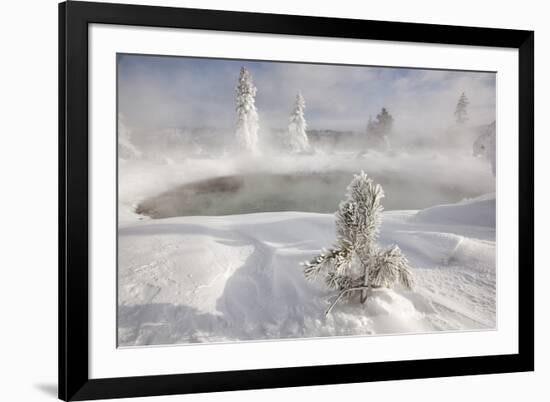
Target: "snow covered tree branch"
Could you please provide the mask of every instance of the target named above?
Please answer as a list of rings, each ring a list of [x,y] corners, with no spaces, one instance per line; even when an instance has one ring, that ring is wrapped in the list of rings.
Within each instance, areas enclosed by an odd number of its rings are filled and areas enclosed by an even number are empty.
[[[378,250],[372,259],[370,268],[369,283],[374,287],[391,287],[394,283],[398,282],[406,288],[412,288],[413,284],[413,278],[408,266],[408,261],[402,253],[398,246],[393,246],[386,250]]]
[[[380,249],[376,243],[380,230],[382,206],[381,199],[385,196],[382,187],[371,180],[365,173],[361,173],[355,176],[348,187],[345,200],[341,202],[336,215],[336,223],[337,241],[334,247],[322,253],[308,262],[304,263],[304,274],[309,280],[322,275],[328,288],[339,290],[341,292],[333,304],[345,296],[357,291],[361,291],[361,303],[366,302],[369,287],[392,287],[396,282],[409,289],[413,287],[413,277],[408,265],[408,261],[397,246],[393,246],[388,249]],[[333,306],[327,310],[327,315]]]

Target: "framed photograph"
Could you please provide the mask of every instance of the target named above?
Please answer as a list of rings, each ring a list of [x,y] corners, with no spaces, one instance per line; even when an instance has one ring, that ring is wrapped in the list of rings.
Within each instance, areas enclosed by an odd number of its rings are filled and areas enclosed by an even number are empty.
[[[534,243],[533,239],[534,33],[527,31],[69,1],[59,5],[59,397],[66,401],[527,371],[534,370]]]

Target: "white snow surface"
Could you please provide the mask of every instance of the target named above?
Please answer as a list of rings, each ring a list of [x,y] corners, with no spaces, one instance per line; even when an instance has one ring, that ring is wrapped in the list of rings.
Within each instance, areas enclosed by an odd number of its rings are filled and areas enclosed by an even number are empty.
[[[416,221],[436,223],[455,224],[495,227],[496,220],[495,193],[492,193],[469,200],[468,199],[458,203],[449,205],[441,205],[428,208],[417,213],[415,217]]]
[[[118,340],[120,346],[152,345],[203,342],[225,342],[249,340],[444,331],[490,329],[496,326],[495,228],[494,223],[495,203],[494,194],[452,205],[438,206],[419,211],[390,211],[384,213],[379,243],[383,246],[397,243],[410,262],[416,282],[415,290],[393,289],[372,289],[364,306],[356,300],[339,303],[327,317],[324,312],[337,292],[328,290],[323,283],[309,282],[304,278],[300,262],[310,259],[335,241],[334,217],[330,214],[284,212],[208,217],[184,217],[121,223],[119,227],[119,289]]]

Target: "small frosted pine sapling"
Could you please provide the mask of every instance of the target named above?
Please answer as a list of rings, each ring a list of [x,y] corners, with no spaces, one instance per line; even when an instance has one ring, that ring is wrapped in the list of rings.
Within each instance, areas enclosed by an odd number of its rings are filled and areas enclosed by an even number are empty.
[[[410,290],[413,286],[413,278],[407,260],[397,245],[382,250],[376,243],[379,235],[382,207],[381,200],[384,196],[383,188],[375,183],[363,172],[355,176],[347,189],[346,197],[340,204],[336,216],[336,224],[337,240],[335,245],[308,262],[304,263],[304,273],[306,278],[311,279],[321,276],[328,287],[339,291],[338,295],[326,312],[327,315],[337,302],[345,296],[349,297],[354,293],[360,293],[361,304],[366,302],[369,287],[393,287],[397,282]]]

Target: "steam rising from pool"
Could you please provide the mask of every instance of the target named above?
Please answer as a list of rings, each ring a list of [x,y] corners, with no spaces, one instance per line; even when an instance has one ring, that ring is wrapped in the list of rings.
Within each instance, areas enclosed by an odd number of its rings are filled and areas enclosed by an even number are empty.
[[[180,185],[144,200],[136,207],[136,212],[154,219],[181,216],[246,214],[260,212],[296,211],[326,213],[333,213],[342,199],[353,173],[348,171],[338,170],[334,171],[285,173],[253,173],[222,176]],[[461,185],[455,181],[437,181],[428,176],[416,175],[405,175],[395,172],[383,171],[370,175],[384,187],[386,195],[383,203],[386,210],[411,209],[420,209],[439,204],[451,203],[480,195],[482,192],[474,188]]]

